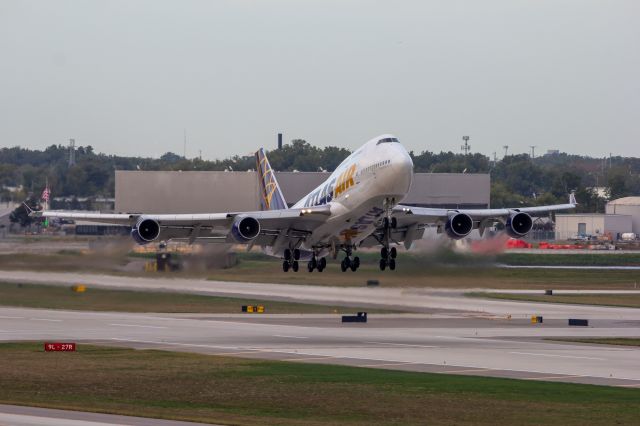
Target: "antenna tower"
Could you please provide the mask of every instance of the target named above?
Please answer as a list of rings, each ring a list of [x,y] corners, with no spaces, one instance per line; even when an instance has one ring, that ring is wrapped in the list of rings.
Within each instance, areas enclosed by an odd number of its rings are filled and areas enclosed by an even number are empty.
[[[461,148],[464,152],[467,156],[471,148],[469,144],[468,145],[468,140],[471,138],[468,136],[463,136],[462,138],[464,142],[464,145],[461,146]]]

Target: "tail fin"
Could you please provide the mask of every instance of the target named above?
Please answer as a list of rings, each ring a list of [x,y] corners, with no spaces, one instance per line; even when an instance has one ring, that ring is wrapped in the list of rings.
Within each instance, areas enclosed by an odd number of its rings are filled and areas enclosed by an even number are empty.
[[[260,148],[256,153],[256,172],[257,170],[261,194],[261,204],[262,210],[276,210],[287,209],[288,207],[281,190],[278,184],[274,173],[262,148]]]

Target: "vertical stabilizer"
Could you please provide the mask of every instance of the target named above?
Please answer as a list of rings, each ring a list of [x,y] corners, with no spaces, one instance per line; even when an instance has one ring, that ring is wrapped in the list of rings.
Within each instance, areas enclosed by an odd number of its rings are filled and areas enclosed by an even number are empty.
[[[256,153],[256,168],[260,189],[261,206],[262,210],[274,210],[287,209],[288,207],[281,190],[278,184],[273,170],[262,148],[260,148]]]

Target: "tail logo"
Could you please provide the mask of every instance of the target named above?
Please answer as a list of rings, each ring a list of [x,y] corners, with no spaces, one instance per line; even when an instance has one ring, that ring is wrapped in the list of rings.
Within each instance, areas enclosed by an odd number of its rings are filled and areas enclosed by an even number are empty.
[[[274,210],[287,209],[287,205],[276,179],[273,171],[263,149],[256,152],[256,172],[257,170],[261,194],[261,206],[263,210]]]

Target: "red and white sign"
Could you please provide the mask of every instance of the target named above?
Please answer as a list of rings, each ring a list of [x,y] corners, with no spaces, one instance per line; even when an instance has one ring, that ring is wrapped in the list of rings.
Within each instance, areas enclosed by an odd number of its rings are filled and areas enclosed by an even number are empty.
[[[45,341],[44,346],[45,351],[53,351],[72,352],[76,351],[76,343],[70,343],[54,342],[52,343],[46,342]]]

